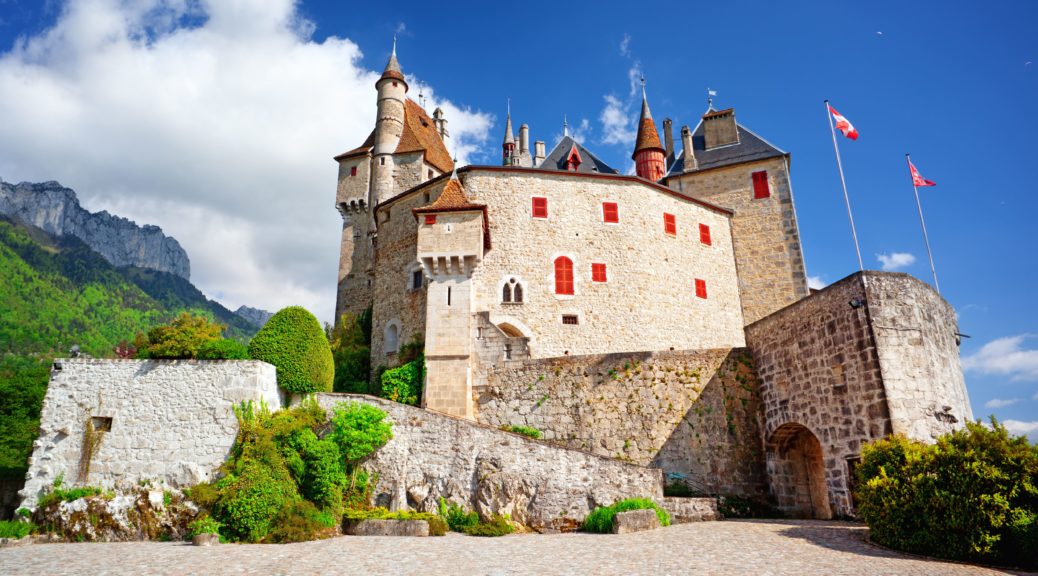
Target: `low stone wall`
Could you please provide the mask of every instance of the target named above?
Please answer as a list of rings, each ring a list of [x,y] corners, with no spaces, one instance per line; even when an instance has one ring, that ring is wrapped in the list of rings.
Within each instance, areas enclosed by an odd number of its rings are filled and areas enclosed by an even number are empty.
[[[374,454],[364,465],[378,474],[375,499],[377,504],[393,509],[411,509],[434,512],[441,497],[475,510],[484,518],[497,513],[510,515],[512,519],[537,529],[573,529],[592,509],[629,497],[662,498],[662,475],[660,471],[602,457],[583,451],[561,448],[458,418],[368,396],[345,394],[319,394],[316,399],[329,411],[338,402],[351,401],[371,404],[385,411],[393,424],[393,439]]]
[[[560,357],[509,363],[488,369],[486,385],[475,388],[478,421],[496,428],[502,425],[526,425],[540,430],[545,441],[664,470],[672,481],[684,481],[696,491],[712,494],[764,495],[765,487],[759,385],[746,349],[718,349],[697,351],[655,352]]]
[[[207,480],[225,460],[237,434],[237,423],[232,407],[245,400],[262,400],[272,407],[281,406],[274,366],[258,361],[131,360],[61,359],[55,361],[42,409],[40,429],[29,464],[22,505],[32,508],[42,490],[62,476],[66,485],[92,485],[110,488],[133,486],[148,480],[158,486],[189,486]],[[85,444],[95,445],[93,457],[84,457]],[[96,432],[87,435],[87,422],[91,423]]]

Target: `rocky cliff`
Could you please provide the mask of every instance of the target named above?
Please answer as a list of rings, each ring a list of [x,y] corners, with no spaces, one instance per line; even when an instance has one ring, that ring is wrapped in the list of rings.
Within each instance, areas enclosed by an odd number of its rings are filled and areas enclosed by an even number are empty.
[[[16,185],[0,181],[0,214],[28,223],[56,236],[75,236],[117,267],[133,266],[168,272],[186,279],[190,278],[190,263],[186,252],[174,238],[166,236],[159,227],[151,225],[139,226],[133,221],[110,214],[106,211],[92,213],[81,207],[74,191],[52,181],[43,183],[20,183]]]
[[[273,313],[263,310],[242,305],[233,313],[260,328],[262,328],[273,315]]]

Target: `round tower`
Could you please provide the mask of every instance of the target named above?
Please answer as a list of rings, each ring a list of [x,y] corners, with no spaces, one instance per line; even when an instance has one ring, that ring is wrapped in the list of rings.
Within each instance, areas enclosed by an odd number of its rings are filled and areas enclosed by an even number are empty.
[[[377,97],[377,113],[372,162],[372,205],[377,205],[380,201],[393,195],[395,186],[393,181],[394,161],[393,155],[400,141],[405,119],[405,100],[408,87],[397,60],[394,41],[393,51],[382,75],[376,83]]]
[[[636,145],[632,157],[636,164],[636,174],[640,177],[655,182],[663,178],[665,172],[666,152],[661,143],[647,102],[644,79],[642,78],[643,100],[636,141]]]

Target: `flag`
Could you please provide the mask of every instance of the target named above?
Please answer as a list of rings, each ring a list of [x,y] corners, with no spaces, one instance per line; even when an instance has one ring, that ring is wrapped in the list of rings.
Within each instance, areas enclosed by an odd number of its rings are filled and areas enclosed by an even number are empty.
[[[917,187],[936,186],[935,182],[923,178],[914,165],[913,165],[910,160],[908,162],[910,169],[913,185]]]
[[[842,132],[843,135],[852,140],[857,140],[859,134],[850,122],[843,116],[839,114],[835,108],[827,104],[829,110],[835,119],[836,121],[835,127]]]

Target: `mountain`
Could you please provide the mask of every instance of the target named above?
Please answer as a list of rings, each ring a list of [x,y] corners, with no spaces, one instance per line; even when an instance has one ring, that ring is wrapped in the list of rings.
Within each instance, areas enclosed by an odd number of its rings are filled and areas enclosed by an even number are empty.
[[[261,329],[274,314],[265,310],[249,307],[243,305],[233,312],[238,316],[243,318]]]
[[[130,266],[167,272],[187,280],[190,276],[190,263],[187,253],[174,238],[166,236],[159,227],[151,225],[139,226],[133,221],[110,214],[106,211],[92,213],[81,207],[74,191],[53,181],[41,183],[20,183],[16,185],[0,181],[0,214],[36,227],[54,236],[78,238],[116,267]]]

